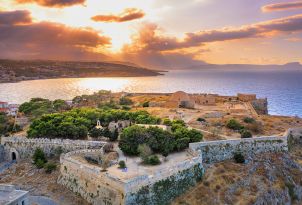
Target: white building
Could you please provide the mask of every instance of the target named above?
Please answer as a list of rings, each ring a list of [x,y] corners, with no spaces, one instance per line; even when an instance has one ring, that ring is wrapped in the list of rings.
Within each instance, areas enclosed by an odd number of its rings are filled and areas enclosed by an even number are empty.
[[[28,191],[18,190],[12,185],[0,184],[0,204],[3,205],[27,205],[31,204],[29,202],[28,196],[29,198],[29,193]]]

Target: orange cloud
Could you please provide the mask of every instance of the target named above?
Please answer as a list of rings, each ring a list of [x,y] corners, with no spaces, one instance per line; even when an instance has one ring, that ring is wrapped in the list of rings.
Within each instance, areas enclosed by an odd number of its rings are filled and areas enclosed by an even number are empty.
[[[30,12],[29,12],[25,10],[20,10],[16,11],[0,11],[0,25],[10,25],[23,24],[27,24],[32,22],[32,18],[31,17]]]
[[[51,59],[74,60],[93,60],[106,58],[99,50],[104,50],[104,47],[110,45],[110,38],[105,36],[100,36],[98,31],[86,28],[76,28],[57,23],[49,22],[31,23],[19,25],[14,23],[16,21],[11,20],[7,22],[14,22],[9,24],[0,25],[0,58],[20,58]],[[19,19],[11,14],[10,19]],[[15,15],[18,16],[20,12],[14,11]]]
[[[272,4],[266,5],[261,8],[263,12],[267,12],[280,11],[293,9],[297,9],[302,8],[302,1],[298,1],[294,2],[288,2]]]
[[[121,13],[117,15],[111,15],[113,14],[107,15],[100,15],[94,16],[91,18],[93,21],[100,22],[123,22],[130,21],[142,18],[145,16],[145,13],[141,10],[134,8],[129,8],[127,9],[126,9]]]
[[[174,37],[166,36],[160,33],[160,30],[157,25],[148,23],[144,24],[140,29],[137,34],[132,37],[132,44],[127,45],[123,48],[132,53],[138,50],[161,51],[173,50],[176,49],[194,47],[199,46],[204,43],[233,40],[262,37],[276,35],[280,33],[290,33],[300,31],[302,30],[302,14],[273,20],[244,26],[237,28],[227,28],[215,30],[209,30],[192,33],[186,33],[185,38],[181,39],[178,39]]]
[[[139,63],[157,67],[159,65],[170,66],[182,64],[189,64],[204,63],[201,61],[196,61],[196,57],[205,51],[199,49],[195,52],[187,52],[186,54],[180,53],[180,49],[188,49],[185,51],[194,51],[194,49],[207,43],[243,39],[265,37],[270,37],[275,35],[291,33],[302,31],[302,14],[298,15],[247,25],[237,28],[226,28],[214,30],[209,30],[191,33],[187,33],[183,39],[179,39],[175,37],[167,36],[162,33],[160,28],[156,24],[148,23],[143,23],[138,32],[138,33],[132,36],[132,43],[128,44],[123,47],[123,54],[126,59],[132,59],[135,61],[140,61]]]
[[[81,4],[82,4],[87,1],[85,0],[15,0],[16,2],[20,4],[29,3],[35,3],[41,6],[50,7],[55,7],[59,8],[62,7],[66,7]]]

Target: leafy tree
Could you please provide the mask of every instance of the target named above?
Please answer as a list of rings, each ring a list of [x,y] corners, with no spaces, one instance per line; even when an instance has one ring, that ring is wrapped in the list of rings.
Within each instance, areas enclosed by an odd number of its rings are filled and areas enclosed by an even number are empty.
[[[157,127],[151,127],[147,129],[147,142],[148,144],[154,152],[162,153],[165,152],[169,152],[169,153],[173,151],[175,143],[175,138],[172,133],[169,132]]]
[[[5,113],[1,112],[0,113],[0,136],[3,135],[8,135],[10,131],[11,132],[12,132],[14,127],[14,122],[13,118],[6,115]]]
[[[19,111],[24,113],[24,114],[29,116],[38,117],[44,114],[50,113],[54,112],[53,105],[52,107],[52,103],[50,100],[41,98],[33,98],[28,102],[26,102],[20,105],[19,110]]]
[[[73,109],[69,111],[59,113],[47,114],[43,115],[39,118],[33,120],[28,131],[28,137],[33,138],[62,138],[81,139],[85,139],[89,130],[92,136],[98,136],[98,132],[94,129],[98,119],[99,119],[104,127],[108,126],[109,123],[113,121],[124,120],[129,120],[135,123],[155,124],[159,123],[160,119],[156,117],[151,116],[148,112],[142,111],[130,112],[132,111],[116,110],[112,109],[106,110],[102,109],[83,108],[79,109]],[[104,130],[104,136],[110,138],[111,134],[108,130]]]
[[[119,147],[124,153],[131,155],[135,155],[139,154],[138,150],[138,146],[146,141],[147,136],[146,133],[146,129],[142,127],[138,126],[134,125],[136,126],[127,127],[129,128],[124,129],[120,136]]]
[[[70,109],[69,105],[63,100],[59,99],[55,100],[53,102],[53,108],[57,111],[62,111]]]

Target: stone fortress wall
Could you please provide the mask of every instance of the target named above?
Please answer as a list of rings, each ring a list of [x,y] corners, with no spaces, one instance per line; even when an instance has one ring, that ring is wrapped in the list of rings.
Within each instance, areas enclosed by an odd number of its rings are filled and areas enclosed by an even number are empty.
[[[1,137],[1,145],[4,147],[5,157],[6,160],[12,160],[14,154],[17,160],[31,157],[37,148],[41,148],[48,157],[55,154],[59,151],[65,153],[70,152],[75,150],[90,149],[97,149],[102,147],[107,142],[96,141],[74,140],[49,139],[37,138],[39,139],[30,139],[22,137]],[[1,147],[0,150],[1,152]]]
[[[102,172],[102,168],[85,163],[83,163],[71,157],[77,154],[90,153],[95,151],[93,150],[80,150],[61,155],[60,161],[61,163],[61,175],[57,182],[67,187],[74,192],[79,194],[89,202],[95,205],[110,204],[114,205],[121,204],[146,204],[141,201],[143,200],[147,200],[149,204],[163,204],[158,202],[162,200],[166,203],[173,198],[172,196],[164,199],[160,199],[164,196],[169,196],[166,192],[163,196],[161,191],[159,195],[155,192],[159,191],[153,187],[158,184],[172,177],[174,181],[166,188],[178,193],[177,195],[184,192],[188,188],[196,183],[203,173],[202,162],[201,156],[197,156],[174,165],[166,168],[157,170],[151,175],[142,175],[126,180],[121,180],[107,172]],[[176,189],[175,184],[181,185],[182,183],[183,189]],[[141,191],[146,189],[146,187],[152,187],[148,193]],[[153,199],[155,195],[158,199]],[[195,172],[194,176],[191,175]],[[175,193],[171,193],[172,194],[175,196]]]
[[[156,171],[151,175],[142,175],[126,180],[121,180],[113,176],[106,172],[102,172],[100,168],[87,164],[84,165],[70,157],[74,154],[72,152],[61,156],[61,168],[62,176],[59,180],[59,182],[75,192],[78,193],[93,204],[110,204],[114,205],[123,204],[168,204],[172,199],[186,191],[190,187],[195,185],[201,178],[204,172],[203,163],[213,163],[233,158],[235,152],[240,152],[246,156],[250,156],[261,153],[270,152],[284,152],[288,151],[287,136],[282,137],[262,137],[243,139],[215,141],[207,142],[191,143],[189,150],[197,156],[193,158],[182,162],[170,167]]]
[[[190,143],[189,147],[193,150],[201,153],[204,163],[214,163],[234,158],[233,157],[235,152],[241,152],[245,157],[251,156],[255,154],[271,152],[284,152],[288,151],[287,135],[283,137],[260,137],[241,139],[212,141],[206,142]]]

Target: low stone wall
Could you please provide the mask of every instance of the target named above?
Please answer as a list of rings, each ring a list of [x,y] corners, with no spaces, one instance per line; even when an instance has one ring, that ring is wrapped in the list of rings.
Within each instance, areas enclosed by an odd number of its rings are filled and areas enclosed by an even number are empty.
[[[14,151],[17,158],[20,159],[31,157],[37,148],[41,148],[48,157],[55,154],[59,151],[65,153],[70,152],[75,150],[90,149],[97,149],[102,147],[107,142],[95,141],[73,140],[49,139],[45,139],[41,138],[35,139],[30,139],[22,137],[1,137],[1,143],[4,147],[7,160],[11,160],[11,156]]]
[[[126,180],[121,180],[107,172],[102,172],[101,168],[96,166],[81,162],[71,157],[76,154],[83,153],[88,153],[95,152],[92,150],[82,150],[61,155],[60,161],[61,163],[61,175],[57,182],[79,194],[90,203],[96,205],[103,205],[140,204],[167,204],[174,198],[195,184],[200,180],[203,173],[202,160],[200,156],[195,157],[190,160],[189,159],[164,169],[160,169],[156,171],[151,175],[143,175]],[[147,193],[146,190],[150,190]]]
[[[203,160],[203,162],[208,163],[213,163],[222,161],[233,158],[235,152],[240,152],[246,156],[250,156],[256,154],[267,152],[283,152],[288,151],[287,136],[284,137],[261,137],[242,139],[227,140],[192,143],[191,142],[190,147],[192,150],[201,152]]]

